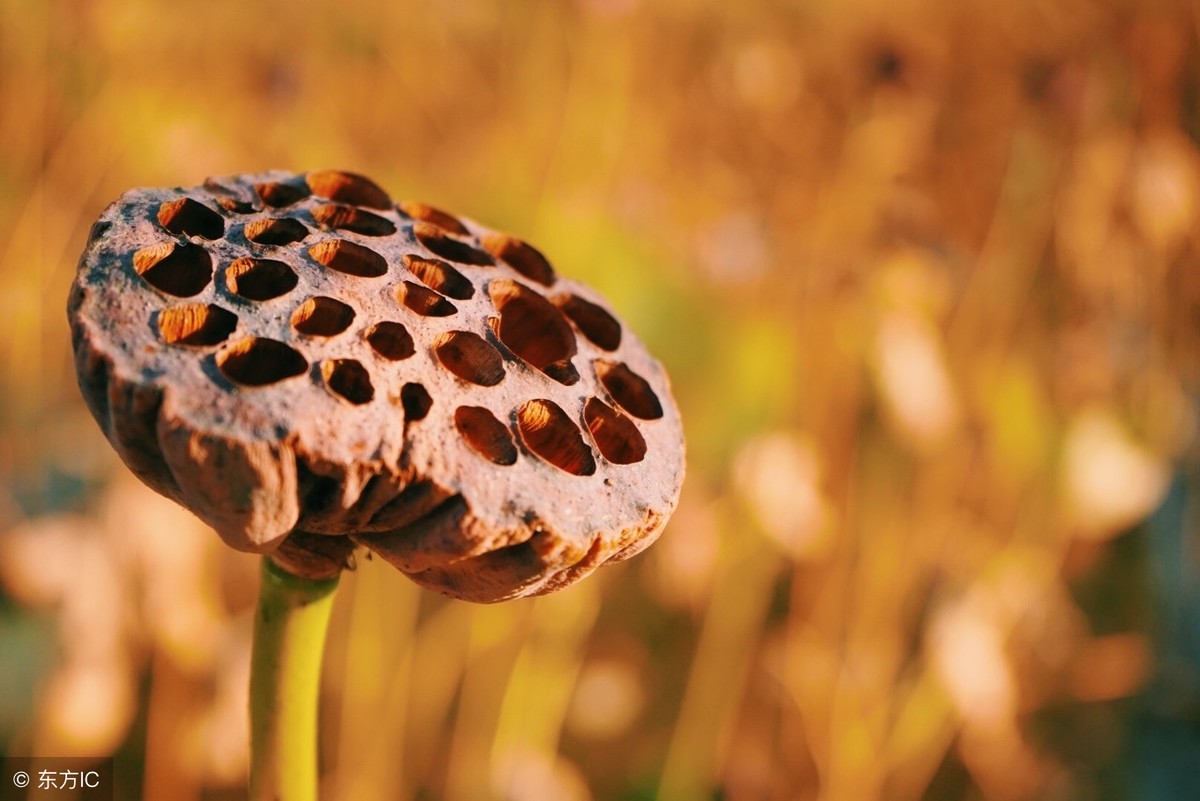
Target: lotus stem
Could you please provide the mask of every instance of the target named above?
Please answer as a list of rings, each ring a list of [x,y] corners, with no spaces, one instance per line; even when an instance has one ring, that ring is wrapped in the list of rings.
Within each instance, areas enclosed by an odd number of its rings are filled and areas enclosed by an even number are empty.
[[[314,579],[297,576],[280,567],[269,557],[264,557],[258,606],[255,617],[250,686],[251,742],[250,801],[317,801],[317,721],[321,663],[330,614],[339,578]]]

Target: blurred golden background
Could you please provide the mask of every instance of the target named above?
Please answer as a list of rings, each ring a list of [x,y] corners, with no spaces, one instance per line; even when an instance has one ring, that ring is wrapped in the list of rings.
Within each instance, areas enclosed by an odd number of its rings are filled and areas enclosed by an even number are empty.
[[[596,286],[668,367],[689,435],[689,475],[680,509],[656,547],[559,595],[483,608],[440,599],[372,560],[344,579],[325,662],[321,743],[324,800],[457,801],[1056,799],[1161,801],[1200,797],[1200,565],[1191,508],[1200,484],[1195,438],[1200,344],[1200,13],[1185,0],[945,0],[638,0],[378,2],[0,0],[0,754],[114,755],[122,799],[233,799],[245,797],[247,656],[257,560],[228,550],[193,518],[143,489],[118,462],[77,396],[63,305],[91,220],[130,186],[199,184],[208,174],[333,167],[365,172],[396,196],[430,202],[531,240],[566,274]]]

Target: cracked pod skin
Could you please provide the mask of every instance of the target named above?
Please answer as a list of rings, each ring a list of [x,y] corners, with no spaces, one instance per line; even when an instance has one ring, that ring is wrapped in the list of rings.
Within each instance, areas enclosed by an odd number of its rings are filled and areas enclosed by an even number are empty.
[[[235,549],[270,554],[299,574],[336,574],[356,545],[365,546],[427,588],[464,600],[487,602],[554,591],[584,577],[600,564],[634,555],[654,541],[677,503],[685,466],[679,415],[662,368],[592,290],[557,274],[542,255],[524,242],[421,204],[395,203],[373,181],[339,171],[276,172],[211,179],[198,188],[131,190],[105,210],[92,229],[68,303],[79,385],[91,411],[122,460],[149,486],[192,510]]]

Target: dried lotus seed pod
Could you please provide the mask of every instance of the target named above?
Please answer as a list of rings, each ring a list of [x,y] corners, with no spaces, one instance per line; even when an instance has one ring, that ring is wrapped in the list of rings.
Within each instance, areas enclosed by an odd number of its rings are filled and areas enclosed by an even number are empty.
[[[522,241],[420,203],[394,203],[378,185],[357,174],[326,170],[297,175],[280,171],[215,179],[190,189],[141,189],[128,192],[101,214],[82,257],[68,305],[79,384],[92,413],[128,467],[154,489],[191,509],[235,549],[268,554],[294,573],[316,577],[337,574],[356,545],[365,546],[424,586],[457,598],[486,602],[551,591],[572,583],[607,561],[626,558],[652,543],[677,503],[684,470],[681,422],[663,369],[594,291],[557,273],[541,253]]]

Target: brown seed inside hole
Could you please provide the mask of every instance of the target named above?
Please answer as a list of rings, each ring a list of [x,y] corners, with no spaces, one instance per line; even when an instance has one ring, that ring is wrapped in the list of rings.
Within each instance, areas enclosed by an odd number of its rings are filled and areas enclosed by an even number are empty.
[[[385,258],[369,248],[349,241],[332,239],[315,244],[307,250],[312,258],[328,268],[357,277],[378,277],[387,273],[388,266]]]
[[[584,442],[580,431],[563,410],[550,400],[536,399],[527,402],[520,407],[517,413],[517,424],[522,439],[530,450],[549,463],[569,473],[580,476],[593,474],[597,466],[589,448]]]
[[[167,343],[198,346],[211,346],[224,341],[236,328],[239,319],[234,313],[211,304],[185,304],[164,309],[157,317],[157,324],[161,335]]]
[[[199,293],[207,286],[212,277],[212,265],[210,256],[204,248],[188,243],[167,242],[141,249],[134,254],[133,261],[136,272],[151,285],[164,293],[180,297],[189,297]]]
[[[595,397],[588,399],[584,411],[584,420],[589,431],[600,452],[607,460],[616,464],[630,464],[638,462],[644,458],[647,449],[646,442],[634,423],[625,416]]]
[[[405,267],[422,282],[437,292],[452,298],[464,300],[474,297],[474,287],[469,280],[457,270],[445,262],[437,259],[426,259],[410,254],[403,256]]]
[[[560,311],[538,293],[514,281],[502,279],[490,282],[488,291],[499,314],[498,322],[493,323],[497,338],[518,357],[561,383],[569,385],[578,381],[578,375],[569,361],[576,351],[575,335]]]
[[[269,300],[286,294],[296,287],[299,278],[290,266],[281,261],[268,259],[257,259],[245,257],[234,260],[225,271],[226,283],[230,291],[246,299],[257,301]]]
[[[436,317],[450,316],[456,313],[456,307],[444,298],[429,288],[410,281],[404,281],[397,290],[397,297],[406,306],[414,312],[423,316]]]
[[[223,196],[216,199],[217,204],[227,211],[237,214],[248,214],[257,210],[252,203],[232,197]]]
[[[413,355],[415,351],[413,340],[406,328],[398,322],[386,321],[374,325],[367,333],[366,337],[370,345],[380,356],[393,361],[403,360]]]
[[[347,330],[355,316],[355,311],[348,305],[331,297],[317,296],[308,299],[292,313],[291,325],[302,334],[326,337],[333,336]]]
[[[309,234],[308,229],[298,220],[291,218],[272,218],[257,220],[247,223],[244,228],[246,238],[258,244],[271,245],[285,245],[302,240]]]
[[[452,215],[427,204],[410,202],[405,201],[398,204],[399,209],[412,218],[429,223],[452,233],[465,236],[469,235],[469,231],[462,222]]]
[[[595,365],[596,373],[605,388],[619,405],[635,417],[648,420],[658,419],[663,416],[663,410],[659,400],[647,381],[635,373],[623,363],[596,360]]]
[[[491,266],[494,262],[490,255],[468,244],[455,239],[433,224],[418,221],[413,227],[413,234],[422,245],[438,256],[458,263],[480,266]]]
[[[600,306],[577,296],[569,294],[554,298],[554,303],[575,325],[584,336],[599,347],[611,351],[619,348],[622,332],[620,324],[612,315]]]
[[[547,286],[551,285],[555,280],[555,273],[545,256],[535,248],[519,239],[503,234],[496,233],[484,237],[481,243],[486,251],[493,256],[502,260],[525,277]]]
[[[368,236],[387,236],[395,233],[395,227],[392,222],[382,217],[352,206],[333,204],[323,204],[312,211],[313,217],[319,224]]]
[[[308,368],[307,362],[301,354],[284,343],[264,338],[248,338],[236,342],[217,356],[217,365],[223,375],[234,383],[246,386],[262,386],[303,374]]]
[[[310,192],[307,187],[294,184],[277,182],[255,184],[255,190],[265,205],[277,208],[291,205],[309,196]]]
[[[469,382],[483,386],[493,386],[501,382],[505,375],[503,359],[498,351],[484,339],[475,333],[464,331],[452,331],[441,334],[434,343],[434,349],[438,359],[444,367],[457,376]]]
[[[391,200],[385,191],[368,178],[356,173],[333,170],[320,170],[307,173],[305,181],[316,195],[342,203],[378,209],[387,209],[391,207]]]
[[[181,198],[161,204],[157,217],[165,229],[177,235],[197,235],[210,240],[220,239],[224,233],[224,218],[217,212],[190,198]]]
[[[511,433],[488,409],[476,406],[462,406],[455,411],[455,424],[460,434],[471,448],[477,453],[495,464],[507,466],[515,463],[518,455]]]
[[[427,390],[419,383],[410,382],[405,384],[401,390],[401,403],[404,411],[406,423],[419,421],[426,417],[432,405],[433,401]]]
[[[359,361],[351,359],[329,359],[321,362],[321,374],[330,390],[352,404],[359,405],[370,402],[375,395],[368,371]]]

